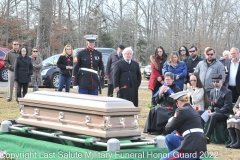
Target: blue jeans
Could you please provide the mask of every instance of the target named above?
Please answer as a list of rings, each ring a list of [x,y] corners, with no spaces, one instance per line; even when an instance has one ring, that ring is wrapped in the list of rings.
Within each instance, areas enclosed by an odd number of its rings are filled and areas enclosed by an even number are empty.
[[[196,153],[180,153],[176,151],[173,150],[175,149],[181,145],[182,139],[182,138],[174,134],[169,134],[165,137],[165,141],[167,146],[170,153],[168,153],[167,157],[163,157],[159,160],[168,160],[172,158],[172,159],[175,158],[175,160],[195,160],[195,159],[200,157],[200,155]],[[184,157],[186,156],[187,158]]]
[[[72,79],[72,77],[68,77],[61,75],[60,74],[59,81],[58,91],[62,91],[64,85],[65,83],[65,92],[69,92],[70,91],[70,87]]]
[[[92,90],[84,89],[79,87],[78,92],[81,94],[85,94],[94,95],[98,95],[98,89]]]

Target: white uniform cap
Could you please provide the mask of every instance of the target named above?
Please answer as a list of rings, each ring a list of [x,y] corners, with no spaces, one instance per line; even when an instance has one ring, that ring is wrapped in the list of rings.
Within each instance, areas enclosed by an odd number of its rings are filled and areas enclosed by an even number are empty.
[[[172,99],[177,100],[182,97],[188,94],[188,91],[180,91],[182,92],[178,92],[171,95],[168,97],[174,98]]]
[[[85,35],[84,38],[88,41],[95,42],[98,37],[98,35]]]

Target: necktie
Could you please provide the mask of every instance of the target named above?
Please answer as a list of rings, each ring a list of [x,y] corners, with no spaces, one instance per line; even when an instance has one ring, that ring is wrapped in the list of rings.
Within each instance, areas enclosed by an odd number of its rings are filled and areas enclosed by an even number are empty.
[[[216,89],[216,98],[218,95],[218,89]]]

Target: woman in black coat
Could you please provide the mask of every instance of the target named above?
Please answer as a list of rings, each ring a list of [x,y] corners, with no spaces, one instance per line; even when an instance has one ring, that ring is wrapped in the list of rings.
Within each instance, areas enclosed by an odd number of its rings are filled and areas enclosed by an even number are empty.
[[[30,78],[33,73],[33,67],[31,59],[28,55],[27,57],[28,51],[26,47],[22,47],[20,51],[20,55],[17,58],[15,62],[14,75],[14,79],[17,83],[18,84],[17,91],[17,103],[18,101],[18,97],[21,97],[21,91],[23,87],[23,96],[22,94],[23,98],[27,93],[28,88],[28,84],[31,80],[31,78]]]
[[[72,81],[72,77],[73,61],[73,51],[71,45],[66,45],[64,48],[62,53],[58,60],[57,65],[60,69],[60,73],[59,84],[58,91],[62,91],[64,84],[65,86],[65,92],[69,92],[70,90],[70,86]]]
[[[148,133],[154,135],[159,135],[163,133],[164,132],[164,128],[167,123],[169,118],[172,117],[176,109],[177,108],[174,100],[170,97],[169,96],[174,93],[180,92],[182,90],[175,84],[174,83],[174,77],[172,73],[170,72],[166,72],[164,76],[164,83],[160,88],[158,92],[153,96],[156,96],[156,102],[158,105],[152,108],[151,109],[148,116],[143,132],[146,133]]]

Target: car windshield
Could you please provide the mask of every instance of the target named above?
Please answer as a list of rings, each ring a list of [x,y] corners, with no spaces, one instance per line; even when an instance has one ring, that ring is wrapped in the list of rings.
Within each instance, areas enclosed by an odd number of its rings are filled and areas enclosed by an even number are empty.
[[[46,59],[42,62],[43,66],[45,66],[56,65],[58,60],[60,56],[60,54],[56,55],[50,57]]]

